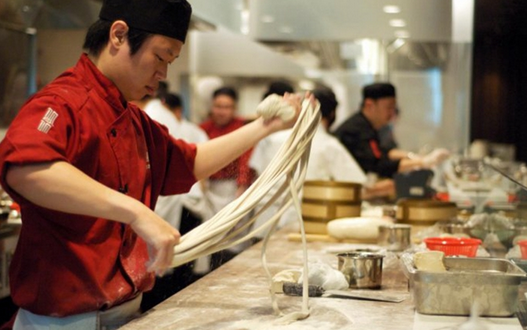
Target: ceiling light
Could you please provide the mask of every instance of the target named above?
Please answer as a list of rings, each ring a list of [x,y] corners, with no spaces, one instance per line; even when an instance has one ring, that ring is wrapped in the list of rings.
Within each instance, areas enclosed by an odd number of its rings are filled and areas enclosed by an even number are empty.
[[[405,30],[396,30],[394,33],[395,37],[400,38],[409,38],[410,36],[409,32]]]
[[[275,20],[276,19],[272,16],[270,15],[265,15],[261,17],[261,22],[266,23],[273,23]]]
[[[240,30],[242,34],[247,35],[249,34],[249,30],[250,14],[249,10],[245,10],[244,8],[241,13],[241,23]]]
[[[399,13],[401,12],[400,7],[393,5],[387,5],[383,7],[383,11],[386,13],[393,14]]]
[[[391,19],[389,22],[390,25],[394,27],[404,27],[406,26],[406,22],[402,19]]]

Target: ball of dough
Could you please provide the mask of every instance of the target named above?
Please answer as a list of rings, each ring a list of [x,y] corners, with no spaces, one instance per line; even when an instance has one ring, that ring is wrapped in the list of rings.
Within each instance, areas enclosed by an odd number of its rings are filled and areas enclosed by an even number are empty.
[[[378,236],[378,227],[382,225],[389,225],[394,223],[387,218],[377,217],[356,217],[352,218],[342,218],[333,220],[328,222],[327,227],[328,234],[333,237],[339,239],[375,240]]]
[[[288,103],[284,101],[282,97],[276,94],[271,94],[262,101],[257,107],[257,114],[261,116],[265,119],[270,119],[276,117],[280,117],[283,121],[287,122],[294,118],[296,113],[294,107]]]

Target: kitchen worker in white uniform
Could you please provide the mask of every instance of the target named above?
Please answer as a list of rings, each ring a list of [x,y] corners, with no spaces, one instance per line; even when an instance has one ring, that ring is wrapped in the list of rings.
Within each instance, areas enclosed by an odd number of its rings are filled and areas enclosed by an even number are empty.
[[[362,184],[366,183],[367,177],[358,164],[340,142],[327,131],[335,119],[335,114],[338,103],[334,94],[330,89],[320,89],[313,92],[314,95],[320,103],[320,110],[322,115],[322,119],[312,140],[311,149],[305,180],[329,180],[351,182]],[[288,130],[272,134],[259,142],[254,149],[248,165],[260,175],[269,164],[276,153],[292,132]],[[255,223],[255,227],[259,227],[259,221],[264,221],[277,213],[280,206],[281,201],[277,201],[274,205],[270,206]],[[278,227],[282,227],[289,223],[294,223],[296,221],[296,213],[291,206],[284,214],[280,220]],[[265,199],[261,201],[262,205],[267,201]],[[261,237],[265,236],[265,232],[260,234]]]

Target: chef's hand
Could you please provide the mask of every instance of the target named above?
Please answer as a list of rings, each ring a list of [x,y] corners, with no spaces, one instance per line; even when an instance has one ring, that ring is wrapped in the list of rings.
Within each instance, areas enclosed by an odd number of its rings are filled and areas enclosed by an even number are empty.
[[[450,152],[447,149],[441,148],[434,150],[428,154],[423,157],[422,161],[423,167],[427,168],[431,168],[432,167],[439,164],[445,160],[450,156]]]
[[[261,102],[257,109],[258,113],[264,118],[266,126],[273,131],[277,131],[293,127],[297,120],[302,108],[302,98],[300,94],[285,93],[282,98],[276,95],[272,95]],[[312,104],[312,106],[315,106],[317,101],[310,92],[306,92],[304,98],[309,100]]]
[[[154,272],[159,276],[163,275],[171,266],[174,253],[174,246],[179,243],[180,237],[180,233],[168,223],[161,218],[148,208],[144,213],[137,216],[130,224],[131,228],[148,244],[150,259],[147,271]]]

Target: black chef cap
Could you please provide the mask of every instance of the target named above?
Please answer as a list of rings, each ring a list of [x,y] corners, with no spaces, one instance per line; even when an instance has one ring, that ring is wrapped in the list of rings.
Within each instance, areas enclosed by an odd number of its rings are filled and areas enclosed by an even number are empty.
[[[185,0],[104,0],[99,16],[100,19],[110,21],[123,20],[131,27],[155,34],[167,36],[185,42],[186,35],[188,30],[192,10],[190,4]]]
[[[365,86],[362,91],[363,99],[364,100],[367,98],[374,99],[378,99],[388,97],[395,97],[396,95],[395,87],[389,83],[375,83],[370,85]]]

